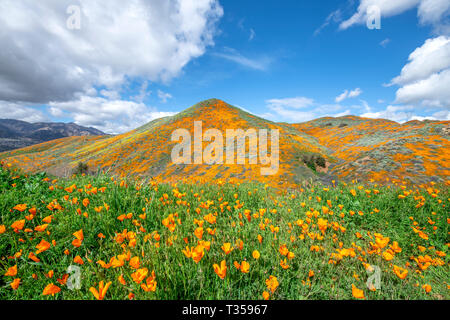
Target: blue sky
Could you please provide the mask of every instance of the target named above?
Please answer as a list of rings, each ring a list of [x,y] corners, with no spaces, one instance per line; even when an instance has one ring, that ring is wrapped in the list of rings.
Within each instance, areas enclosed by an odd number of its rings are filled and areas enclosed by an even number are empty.
[[[30,121],[74,121],[82,125],[94,126],[111,133],[124,132],[157,117],[174,114],[204,99],[219,98],[265,118],[276,121],[301,122],[322,116],[359,115],[376,118],[387,118],[401,122],[416,119],[431,119],[450,120],[450,72],[449,3],[439,0],[401,0],[394,4],[375,0],[347,1],[271,1],[170,0],[174,5],[160,5],[158,0],[134,0],[139,14],[131,15],[128,7],[117,0],[100,9],[83,0],[66,3],[76,3],[81,9],[81,29],[57,32],[40,21],[24,21],[20,27],[0,13],[0,26],[10,30],[11,38],[0,38],[0,44],[10,49],[3,57],[0,73],[0,110],[4,115]],[[13,2],[5,1],[10,13],[21,12],[20,20],[39,11],[57,22],[67,18],[66,6],[50,0],[41,4],[30,3],[26,11]],[[18,66],[13,54],[15,50],[25,55],[17,40],[33,41],[18,31],[30,28],[29,35],[44,38],[49,45],[37,48],[34,56],[27,52],[28,70]],[[381,29],[367,28],[367,8],[374,4],[380,11]],[[114,25],[101,25],[107,16]],[[27,76],[27,81],[16,81],[21,77]],[[174,21],[172,12],[179,14]],[[15,72],[14,80],[7,77]],[[147,15],[139,15],[147,9]],[[154,23],[145,19],[157,19]]]

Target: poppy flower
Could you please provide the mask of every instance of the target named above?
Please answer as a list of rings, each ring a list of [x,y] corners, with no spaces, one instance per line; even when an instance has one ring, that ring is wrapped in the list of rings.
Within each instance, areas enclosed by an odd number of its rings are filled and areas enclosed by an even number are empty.
[[[28,258],[34,261],[35,262],[40,262],[40,259],[32,252],[30,252],[28,256]]]
[[[83,265],[84,263],[84,262],[80,256],[76,256],[73,261],[78,264]]]
[[[21,212],[25,211],[27,207],[27,204],[19,204],[14,207],[12,208],[15,210],[17,210]]]
[[[148,269],[146,268],[142,268],[140,269],[139,269],[135,272],[131,274],[132,280],[139,284],[140,283],[144,280],[148,273]]]
[[[290,267],[287,263],[286,259],[280,261],[280,266],[284,269],[286,270],[287,269]]]
[[[36,247],[38,249],[35,254],[36,254],[36,255],[49,249],[51,245],[51,244],[43,239],[41,241]]]
[[[214,264],[213,267],[216,274],[222,279],[224,279],[225,278],[227,269],[226,262],[225,260],[222,260],[220,266],[218,264]]]
[[[6,232],[6,227],[4,225],[0,225],[0,234],[2,234]]]
[[[363,290],[359,289],[355,286],[354,285],[353,283],[352,286],[352,293],[353,297],[359,299],[363,299],[365,298]]]
[[[232,247],[231,243],[224,243],[221,248],[227,255],[233,251],[233,247]]]
[[[394,273],[396,274],[398,278],[403,279],[405,279],[408,273],[408,270],[394,265],[393,268]]]
[[[38,232],[42,232],[45,231],[48,226],[48,224],[42,224],[44,225],[40,225],[36,227],[35,228],[34,230]]]
[[[389,250],[384,251],[382,255],[385,260],[388,261],[392,260],[394,257],[394,253],[391,249],[387,249]]]
[[[246,261],[242,261],[241,265],[240,266],[240,271],[243,273],[248,273],[250,268],[250,264]]]
[[[44,289],[42,294],[45,295],[50,295],[54,296],[55,294],[60,292],[61,290],[60,288],[52,283],[49,283]]]
[[[204,247],[200,245],[198,245],[191,251],[192,255],[192,259],[197,263],[203,258],[204,254]]]
[[[126,285],[126,282],[122,274],[118,277],[118,281],[123,285]]]
[[[258,259],[260,258],[260,254],[259,251],[255,250],[254,250],[252,254],[253,258],[257,260]]]
[[[155,273],[156,272],[152,271],[152,275],[146,279],[146,283],[141,284],[141,287],[144,291],[149,292],[151,291],[152,292],[156,291],[157,282],[155,280],[156,278]]]
[[[286,256],[289,252],[289,251],[285,244],[283,244],[279,247],[279,251],[281,255]]]
[[[78,239],[82,241],[83,239],[84,241],[84,237],[83,230],[81,229],[73,233],[73,237],[74,236]]]
[[[13,277],[17,275],[17,265],[14,266],[9,268],[5,274],[3,275],[5,276],[9,276]]]
[[[191,258],[192,256],[192,252],[191,250],[187,245],[186,248],[182,250],[182,252],[187,258]]]
[[[270,296],[269,292],[265,291],[264,291],[262,295],[264,300],[269,300]]]
[[[105,296],[107,291],[111,284],[111,282],[108,282],[105,286],[103,281],[100,281],[98,290],[92,286],[89,290],[94,296],[97,300],[103,300]]]
[[[269,279],[266,279],[266,284],[268,288],[272,293],[273,294],[279,285],[279,281],[278,283],[277,278],[271,275],[270,274]]]
[[[134,269],[138,269],[140,266],[139,256],[138,258],[137,256],[132,258],[131,259],[129,263],[130,266]]]
[[[58,283],[59,283],[64,286],[64,284],[65,286],[69,277],[69,274],[64,274],[62,278],[61,279],[57,279]]]
[[[14,222],[11,226],[12,229],[17,232],[18,230],[22,230],[25,224],[25,219],[21,220],[19,220]]]
[[[425,284],[421,287],[427,292],[425,293],[429,293],[432,289],[431,285],[427,284]]]
[[[199,227],[195,229],[194,233],[197,238],[201,240],[203,235],[203,228],[201,227]]]
[[[14,281],[10,283],[10,285],[13,290],[17,290],[20,284],[21,280],[20,278],[17,278],[13,280]]]

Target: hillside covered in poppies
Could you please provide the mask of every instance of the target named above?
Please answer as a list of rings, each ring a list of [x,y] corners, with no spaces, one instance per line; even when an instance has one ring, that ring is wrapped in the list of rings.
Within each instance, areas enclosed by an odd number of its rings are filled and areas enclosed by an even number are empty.
[[[211,99],[199,103],[172,117],[160,118],[132,131],[116,136],[100,136],[68,137],[0,154],[0,159],[9,166],[21,168],[26,172],[37,172],[44,171],[57,176],[70,176],[79,161],[87,164],[91,174],[101,171],[120,176],[133,176],[163,182],[207,182],[212,180],[228,182],[251,181],[265,183],[278,188],[293,188],[305,182],[318,181],[329,183],[334,180],[372,179],[379,182],[386,182],[390,180],[405,180],[413,183],[442,182],[450,175],[450,145],[449,141],[450,121],[413,121],[403,124],[381,119],[370,119],[351,116],[336,118],[322,118],[299,124],[276,123],[263,119],[216,99]],[[278,129],[280,133],[279,141],[280,151],[278,172],[274,175],[263,176],[260,172],[261,164],[212,164],[174,164],[171,160],[171,151],[177,143],[171,141],[171,133],[179,128],[187,129],[193,135],[194,121],[202,121],[204,131],[213,127],[224,132],[228,129]]]

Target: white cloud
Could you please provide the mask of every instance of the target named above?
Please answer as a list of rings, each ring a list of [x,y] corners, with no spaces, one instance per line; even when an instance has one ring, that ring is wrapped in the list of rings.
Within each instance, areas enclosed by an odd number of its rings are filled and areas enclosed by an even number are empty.
[[[68,114],[77,124],[85,126],[91,126],[108,133],[122,133],[133,129],[157,118],[174,115],[174,112],[162,112],[158,111],[154,108],[150,108],[141,102],[117,100],[112,100],[101,97],[96,97],[82,96],[80,99],[66,102],[52,102],[49,104],[52,109],[57,110],[61,113]]]
[[[0,101],[0,118],[14,119],[19,120],[30,122],[32,123],[37,122],[41,122],[48,121],[47,117],[40,111],[30,107],[15,103],[4,101]]]
[[[207,46],[212,45],[215,32],[215,24],[222,15],[223,11],[217,0],[133,0],[129,1],[115,0],[102,1],[96,0],[49,0],[45,1],[25,0],[1,0],[0,8],[0,100],[18,102],[47,103],[51,101],[70,101],[81,95],[88,95],[94,86],[116,90],[129,78],[140,77],[153,81],[168,81],[179,74],[185,65],[191,60],[204,54]],[[69,16],[66,12],[69,5],[80,5],[82,12],[80,30],[71,30],[66,27],[66,21]]]
[[[362,92],[363,91],[359,88],[357,88],[351,91],[350,92],[348,97],[351,98],[358,97]]]
[[[295,98],[271,99],[266,101],[266,106],[271,111],[260,115],[261,117],[276,121],[291,122],[289,123],[298,122],[303,122],[326,116],[331,116],[338,117],[351,114],[349,107],[346,111],[342,111],[344,107],[338,104],[319,104],[312,99],[307,97],[293,97]]]
[[[336,23],[341,21],[342,19],[342,13],[340,9],[337,10],[332,12],[327,16],[327,17],[324,23],[318,28],[314,31],[314,36],[316,36],[325,28],[332,22],[334,22]]]
[[[286,107],[290,108],[299,109],[307,107],[309,107],[314,104],[314,100],[306,97],[294,97],[294,98],[272,99],[266,101],[266,102],[269,106],[270,107]]]
[[[388,38],[384,39],[384,40],[380,42],[380,45],[383,47],[385,47],[392,41]]]
[[[158,90],[158,96],[162,103],[166,103],[168,99],[171,99],[172,97],[172,95],[168,93],[166,93],[160,90]]]
[[[335,98],[336,103],[338,103],[348,98],[354,98],[359,96],[363,92],[360,88],[356,88],[356,89],[349,91],[350,90],[346,90],[341,94]]]
[[[236,50],[231,48],[225,48],[225,52],[216,52],[212,55],[231,61],[248,68],[256,70],[265,71],[271,63],[271,59],[265,56],[261,57],[253,58],[246,57],[244,56]]]
[[[256,34],[253,28],[250,29],[249,41],[251,41],[255,38]]]
[[[449,14],[450,6],[450,1],[446,0],[422,0],[419,5],[418,12],[419,19],[422,24],[433,24],[438,21],[442,20],[444,16]]]
[[[379,119],[387,119],[395,121],[400,123],[408,121],[414,116],[413,112],[414,108],[411,106],[396,106],[390,105],[384,110],[373,112],[367,112],[360,115],[361,117]]]
[[[429,39],[420,47],[414,50],[410,55],[407,63],[403,68],[400,75],[391,80],[391,85],[395,84],[401,86],[396,93],[396,102],[399,103],[429,106],[434,107],[440,107],[450,109],[450,38],[445,36]]]
[[[380,9],[382,17],[389,17],[397,15],[417,7],[418,8],[417,13],[419,20],[422,24],[432,24],[437,28],[441,27],[442,21],[445,16],[448,15],[450,7],[450,2],[447,0],[394,0],[396,1],[388,0],[360,0],[360,1],[357,11],[351,17],[340,24],[340,29],[346,29],[357,24],[365,24],[368,18],[367,15],[367,10],[372,6],[376,6]]]
[[[144,81],[141,85],[140,89],[139,90],[139,94],[135,96],[131,97],[131,100],[138,102],[143,102],[147,96],[151,95],[152,91],[150,90],[148,90],[148,81]]]
[[[428,120],[450,120],[450,112],[445,110],[436,112],[429,116],[420,116],[416,115],[416,107],[409,105],[396,105],[398,106],[388,105],[385,110],[374,112],[370,112],[361,114],[361,117],[371,118],[378,119],[387,119],[401,123],[413,120],[421,120],[419,121]]]

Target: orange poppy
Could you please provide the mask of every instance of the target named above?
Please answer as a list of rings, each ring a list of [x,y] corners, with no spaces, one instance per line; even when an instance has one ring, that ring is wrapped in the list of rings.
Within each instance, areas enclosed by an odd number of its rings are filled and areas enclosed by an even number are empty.
[[[227,269],[226,262],[225,260],[222,260],[220,266],[218,264],[214,264],[213,267],[216,274],[222,279],[224,279],[225,278]]]
[[[354,285],[353,283],[352,285],[352,293],[353,297],[357,298],[358,299],[363,299],[365,298],[363,290],[359,289],[355,286]]]
[[[103,281],[100,281],[98,290],[92,286],[89,290],[94,296],[97,300],[103,300],[105,296],[107,291],[111,284],[111,282],[108,282],[105,286]]]
[[[42,294],[45,295],[50,295],[54,296],[55,294],[60,292],[61,290],[60,288],[52,283],[51,283],[45,287]]]

